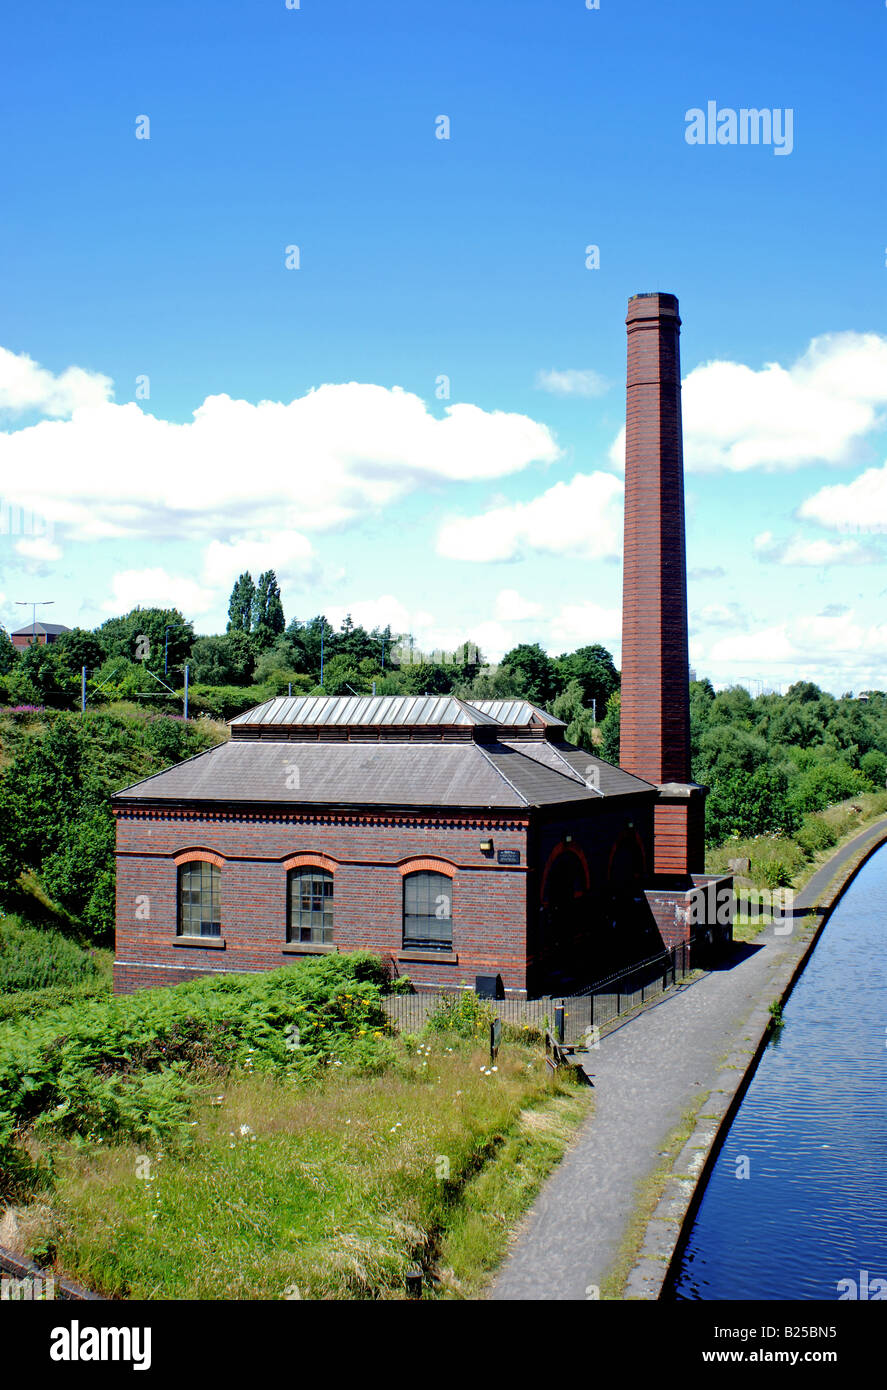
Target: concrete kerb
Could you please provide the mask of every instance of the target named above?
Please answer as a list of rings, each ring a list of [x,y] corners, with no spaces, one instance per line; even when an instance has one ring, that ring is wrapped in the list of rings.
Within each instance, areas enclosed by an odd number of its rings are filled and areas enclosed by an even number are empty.
[[[763,997],[750,1012],[743,1039],[752,1045],[747,1048],[736,1045],[725,1059],[710,1096],[702,1103],[693,1132],[676,1158],[658,1204],[648,1223],[639,1256],[628,1276],[624,1292],[625,1300],[658,1300],[681,1239],[693,1220],[710,1172],[734,1116],[769,1041],[772,1023],[771,1005],[787,1001],[837,903],[865,863],[887,839],[887,820],[882,820],[860,833],[860,854],[846,859],[808,909],[819,914],[819,923],[813,931],[804,931],[780,959]],[[852,839],[838,854],[855,844]]]

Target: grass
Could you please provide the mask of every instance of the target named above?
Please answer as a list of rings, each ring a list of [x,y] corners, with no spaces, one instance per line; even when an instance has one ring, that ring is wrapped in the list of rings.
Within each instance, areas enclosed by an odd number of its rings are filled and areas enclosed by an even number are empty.
[[[887,808],[887,794],[879,792],[862,794],[817,813],[813,819],[819,819],[827,826],[834,841],[809,855],[795,842],[783,837],[761,837],[728,843],[708,852],[705,864],[708,872],[727,872],[727,860],[733,858],[750,858],[752,867],[750,876],[736,879],[737,886],[748,892],[767,888],[765,868],[769,855],[784,860],[787,865],[797,865],[787,886],[796,892],[800,891],[815,873],[840,849],[862,830],[882,818]],[[762,930],[773,921],[773,912],[762,911],[756,915],[735,914],[733,928],[734,941],[753,942]],[[842,881],[847,871],[846,867],[841,871]]]
[[[379,1077],[360,1077],[343,1070],[314,1085],[242,1071],[203,1087],[189,1138],[169,1152],[131,1144],[53,1144],[53,1183],[22,1216],[32,1250],[55,1256],[54,1270],[113,1297],[185,1299],[273,1299],[298,1296],[304,1299],[395,1299],[404,1297],[404,1274],[414,1264],[423,1267],[431,1297],[474,1297],[501,1258],[511,1231],[590,1106],[590,1095],[566,1078],[550,1076],[539,1050],[515,1045],[501,1049],[497,1072],[489,1072],[488,1054],[452,1036],[438,1035],[414,1047],[400,1043],[396,1065]]]

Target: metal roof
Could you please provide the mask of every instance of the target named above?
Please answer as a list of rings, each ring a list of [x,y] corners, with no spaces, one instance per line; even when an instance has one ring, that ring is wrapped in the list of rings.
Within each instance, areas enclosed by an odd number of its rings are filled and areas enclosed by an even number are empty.
[[[472,708],[490,716],[500,725],[513,726],[529,725],[534,722],[557,727],[567,727],[565,722],[529,702],[521,700],[482,700],[471,702]]]
[[[233,725],[338,726],[496,726],[499,721],[475,707],[452,696],[394,695],[390,696],[320,696],[276,697],[235,717],[229,722]]]

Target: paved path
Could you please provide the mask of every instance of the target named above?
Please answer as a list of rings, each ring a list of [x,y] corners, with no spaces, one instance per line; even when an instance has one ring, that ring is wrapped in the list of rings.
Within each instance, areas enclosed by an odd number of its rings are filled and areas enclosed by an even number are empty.
[[[762,931],[752,945],[739,945],[725,966],[681,987],[601,1040],[599,1048],[586,1054],[586,1068],[595,1088],[595,1111],[583,1127],[575,1143],[540,1194],[488,1297],[497,1300],[586,1300],[589,1286],[600,1286],[615,1259],[635,1205],[637,1185],[655,1169],[670,1134],[703,1092],[726,1091],[729,1099],[721,1106],[704,1105],[712,1114],[706,1143],[710,1146],[721,1118],[766,1025],[769,1000],[780,996],[803,949],[799,931],[775,935],[776,923]],[[817,872],[796,899],[793,916],[798,925],[841,866],[860,849],[885,837],[887,821],[881,821],[861,833]],[[662,1248],[666,1258],[680,1222],[665,1233]],[[693,1184],[686,1181],[676,1205],[685,1209]],[[724,1086],[718,1086],[726,1062],[732,1065]]]

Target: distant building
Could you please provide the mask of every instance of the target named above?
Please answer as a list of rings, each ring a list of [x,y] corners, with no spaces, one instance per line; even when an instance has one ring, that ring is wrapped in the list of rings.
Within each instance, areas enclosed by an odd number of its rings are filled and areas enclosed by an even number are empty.
[[[54,643],[61,634],[67,633],[70,629],[63,625],[48,623],[42,623],[38,621],[20,629],[10,634],[13,645],[21,651],[34,644],[45,645]]]

